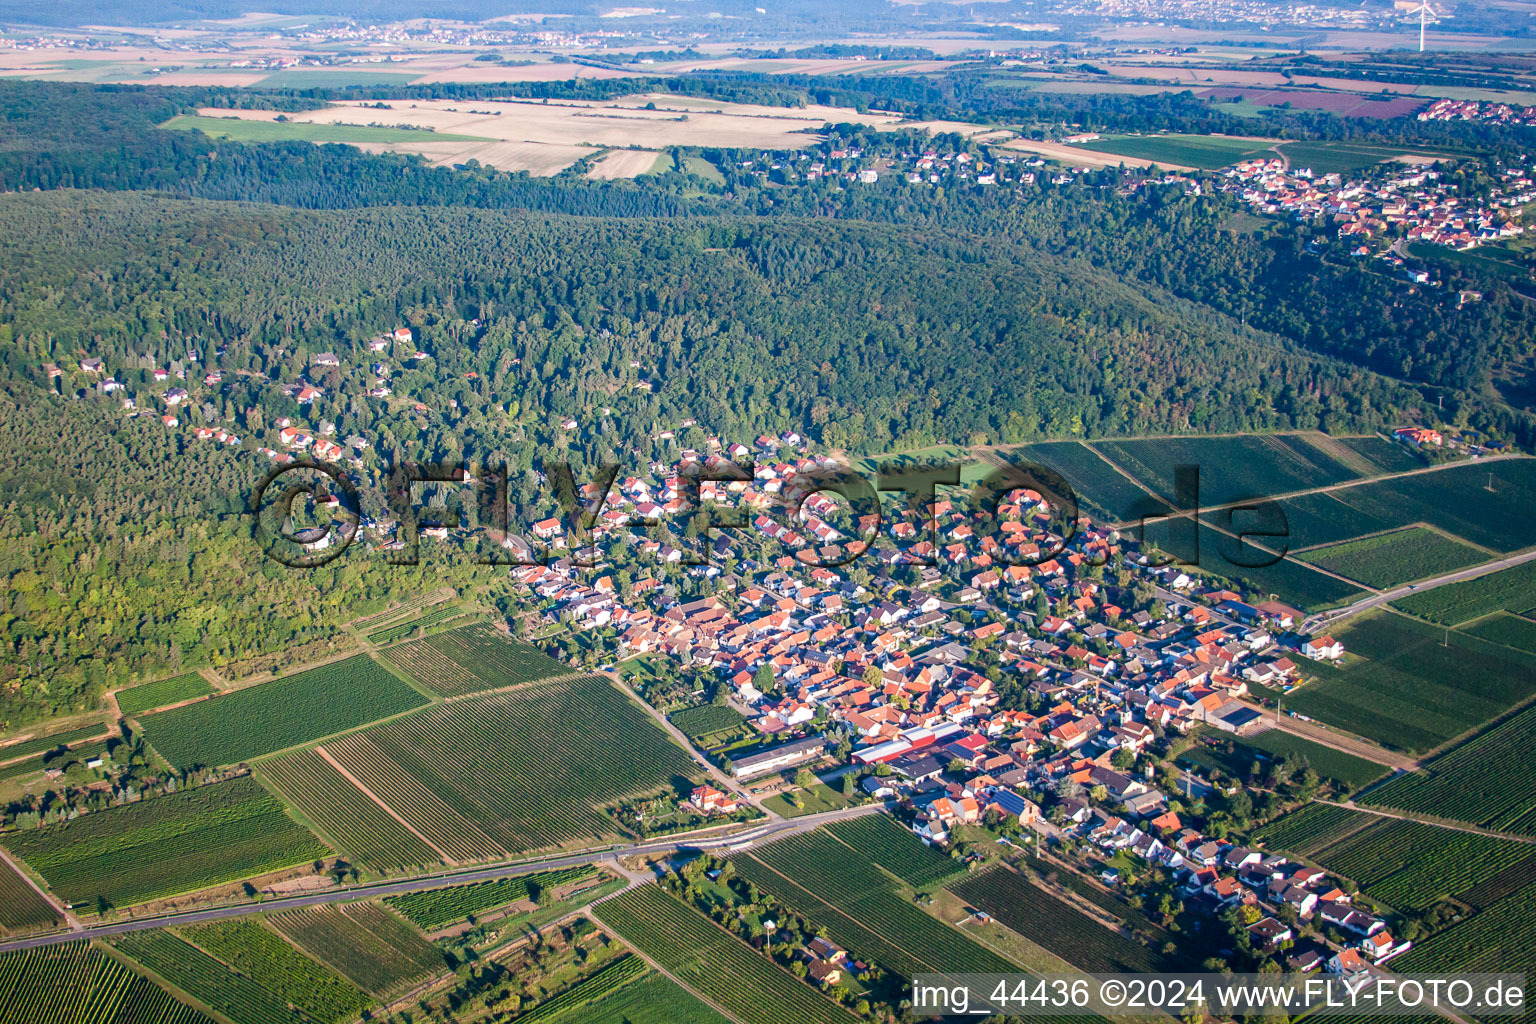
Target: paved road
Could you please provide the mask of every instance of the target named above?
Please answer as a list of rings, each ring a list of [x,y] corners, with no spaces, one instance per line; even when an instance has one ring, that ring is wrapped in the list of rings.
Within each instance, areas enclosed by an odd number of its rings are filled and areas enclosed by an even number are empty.
[[[1329,624],[1391,601],[1445,585],[1475,578],[1536,559],[1536,548],[1516,555],[1449,573],[1419,583],[1404,585],[1369,595],[1347,606],[1310,617],[1302,626],[1302,632],[1315,632]]]
[[[822,824],[866,816],[886,809],[880,802],[837,810],[807,815],[787,821],[772,821],[730,834],[707,838],[674,838],[631,844],[609,849],[485,867],[455,874],[426,876],[237,905],[140,918],[84,927],[77,930],[28,937],[0,943],[0,953],[93,938],[100,938],[159,927],[184,925],[331,903],[353,901],[616,860],[621,857],[670,853],[685,849],[714,850],[775,839],[812,830]]]

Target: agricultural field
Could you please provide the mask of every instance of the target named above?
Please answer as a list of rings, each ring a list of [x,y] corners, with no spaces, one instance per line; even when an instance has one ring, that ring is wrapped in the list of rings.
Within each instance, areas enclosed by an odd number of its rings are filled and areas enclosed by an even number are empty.
[[[624,893],[596,905],[597,915],[625,941],[712,1002],[738,1018],[760,1024],[850,1024],[859,1019],[653,883]]]
[[[86,942],[80,941],[0,955],[0,1020],[10,1024],[213,1024],[206,1016],[175,1000],[161,989]]]
[[[251,919],[233,918],[181,930],[183,938],[298,1009],[305,1017],[319,1024],[338,1024],[355,1019],[373,1004],[362,991],[319,963],[302,954],[277,934]]]
[[[860,958],[872,958],[890,970],[902,974],[948,971],[963,963],[971,971],[1014,972],[1018,966],[977,944],[969,936],[932,916],[892,888],[876,887],[859,896],[849,896],[823,886],[825,872],[820,865],[802,870],[781,864],[771,868],[758,859],[740,858],[733,860],[739,876],[826,929],[833,941]]]
[[[646,970],[605,992],[585,988],[585,982],[574,990],[538,1006],[518,1020],[540,1024],[680,1024],[729,1024],[728,1020],[689,992],[655,971]],[[602,979],[605,986],[616,980],[603,977],[607,970],[590,980]],[[553,1005],[567,996],[571,996],[560,1006]]]
[[[1073,146],[1099,153],[1105,153],[1205,170],[1218,170],[1248,158],[1274,156],[1271,140],[1201,135],[1160,134],[1156,135],[1108,135],[1099,139]]]
[[[501,170],[551,175],[583,158],[598,157],[606,151],[639,148],[658,151],[674,146],[797,149],[814,143],[823,124],[845,122],[885,126],[899,124],[900,116],[820,106],[778,107],[709,100],[698,102],[662,94],[632,94],[609,101],[569,100],[547,105],[534,100],[420,100],[382,112],[363,100],[334,102],[318,109],[290,113],[279,123],[273,111],[219,108],[200,108],[198,117],[174,118],[166,127],[219,131],[250,139],[301,139],[348,142],[372,150],[380,149],[419,154],[438,164],[461,164],[472,158]],[[634,161],[608,171],[632,176],[651,171],[651,162]]]
[[[1218,768],[1237,779],[1248,779],[1255,763],[1262,767],[1269,762],[1280,762],[1293,755],[1305,758],[1309,767],[1321,778],[1332,781],[1340,790],[1351,791],[1361,788],[1387,773],[1388,767],[1274,728],[1249,737],[1240,737],[1212,731],[1202,732],[1202,738],[1215,740],[1217,745],[1197,744],[1185,752],[1184,758],[1208,768]],[[1229,753],[1224,747],[1228,742],[1233,748]]]
[[[1425,522],[1448,534],[1495,551],[1510,552],[1536,545],[1536,517],[1530,516],[1530,509],[1536,506],[1536,459],[1522,457],[1460,464],[1441,470],[1366,484],[1348,490],[1350,501],[1369,501],[1388,514],[1396,513],[1401,522]]]
[[[1462,627],[1462,631],[1475,637],[1536,654],[1536,622],[1530,619],[1501,612]]]
[[[725,179],[717,167],[702,156],[688,156],[681,158],[682,166],[678,169],[702,178],[712,185],[722,187],[725,183]]]
[[[1017,463],[1027,462],[1047,468],[1061,475],[1073,490],[1080,508],[1108,517],[1111,522],[1137,521],[1143,515],[1161,514],[1170,509],[1167,502],[1154,496],[1121,473],[1088,446],[1077,442],[1063,441],[1030,444],[999,454],[1004,460]]]
[[[393,817],[336,769],[318,750],[298,750],[261,764],[259,771],[274,789],[312,823],[324,822],[323,831],[353,862],[375,871],[390,872],[444,862],[443,855]]]
[[[1357,586],[1325,574],[1291,558],[1274,561],[1274,555],[1253,546],[1253,541],[1265,543],[1265,537],[1242,542],[1235,536],[1220,532],[1202,522],[1199,529],[1198,569],[1241,583],[1258,595],[1275,594],[1283,601],[1306,611],[1341,604],[1365,595]],[[1248,521],[1239,513],[1230,525],[1221,523],[1233,533],[1268,528]],[[1148,537],[1155,542],[1163,539],[1165,526],[1148,530]],[[1183,555],[1183,550],[1177,546],[1168,546],[1167,551]],[[1285,540],[1279,539],[1265,545],[1273,550]],[[1227,519],[1223,513],[1217,513],[1209,518]],[[1182,545],[1185,534],[1174,534]],[[1250,563],[1272,563],[1255,567]]]
[[[966,964],[969,970],[1007,972],[1017,967],[975,943],[967,936],[923,911],[899,891],[896,879],[881,873],[879,867],[894,866],[918,877],[941,878],[936,866],[915,856],[889,832],[871,829],[836,838],[824,831],[784,838],[733,860],[739,876],[828,929],[834,941],[860,956],[872,957],[897,973],[952,970],[954,964]],[[848,842],[869,838],[871,850],[849,848]],[[909,835],[904,840],[931,854],[919,841]],[[952,868],[956,863],[934,853]]]
[[[157,929],[129,933],[110,939],[113,947],[171,985],[238,1024],[305,1024],[306,1019],[290,1008],[283,996],[247,977],[233,972],[221,962],[170,931]]]
[[[331,851],[285,813],[283,806],[252,778],[244,777],[79,816],[71,821],[5,836],[4,846],[43,876],[54,891],[76,906],[88,908],[100,901],[112,906],[127,906],[267,872],[329,855]]]
[[[33,887],[28,880],[7,864],[0,862],[0,936],[8,936],[22,932],[54,928],[62,923],[62,918],[54,906]]]
[[[356,735],[333,741],[317,750],[322,751],[349,775],[365,797],[387,809],[393,819],[407,821],[413,831],[442,859],[456,863],[507,857],[509,852],[465,816],[438,796],[419,779],[393,760],[365,735]],[[326,807],[317,809],[321,831],[330,828]]]
[[[1321,850],[1375,823],[1375,819],[1345,808],[1332,805],[1313,803],[1260,828],[1253,833],[1253,839],[1271,850],[1283,850],[1309,858]]]
[[[533,685],[440,705],[325,747],[392,809],[443,847],[436,834],[417,820],[451,811],[463,823],[468,823],[508,852],[587,843],[616,835],[617,823],[601,809],[624,798],[678,788],[699,773],[698,765],[643,712],[605,678],[590,676]]]
[[[1536,497],[1536,459],[1522,457],[1470,463],[1465,462],[1409,476],[1355,484],[1324,494],[1307,495],[1280,502],[1289,523],[1292,549],[1309,548],[1420,523],[1428,524],[1448,535],[1503,554],[1536,545],[1536,520],[1527,513]],[[1202,500],[1207,499],[1202,481]]]
[[[1328,870],[1357,882],[1368,896],[1404,911],[1424,910],[1446,896],[1457,896],[1476,887],[1507,869],[1531,859],[1536,853],[1530,845],[1407,820],[1367,815],[1372,821],[1310,854],[1310,858]]]
[[[1304,660],[1301,673],[1316,678],[1286,695],[1287,708],[1373,740],[1385,746],[1414,753],[1425,752],[1489,720],[1536,692],[1536,657],[1474,637],[1428,625],[1395,614],[1385,613],[1362,618],[1337,633],[1349,655],[1343,668]]]
[[[1183,465],[1199,468],[1199,497],[1202,508],[1325,486],[1369,475],[1360,464],[1352,465],[1299,433],[1218,437],[1177,437],[1140,440],[1094,442],[1093,447],[1139,482],[1170,501],[1175,500],[1175,469]]]
[[[1251,746],[1281,760],[1293,754],[1305,757],[1309,765],[1320,777],[1332,780],[1345,790],[1359,789],[1380,778],[1389,770],[1387,766],[1275,729],[1238,741],[1243,745]]]
[[[1397,600],[1394,606],[1410,614],[1446,625],[1456,625],[1503,610],[1521,614],[1536,611],[1536,561],[1526,563],[1461,582],[1450,584]]]
[[[731,708],[705,704],[679,710],[668,716],[671,723],[684,733],[695,746],[708,750],[722,746],[745,734],[746,720],[740,713]]]
[[[67,731],[38,737],[33,737],[23,741],[0,746],[0,762],[7,762],[15,759],[49,752],[61,746],[69,746],[90,739],[100,738],[117,732],[115,727],[105,723],[98,723]]]
[[[1415,944],[1413,948],[1394,961],[1393,970],[1406,972],[1484,971],[1536,973],[1536,883],[1445,931]]]
[[[1425,458],[1414,449],[1407,445],[1380,435],[1367,435],[1352,437],[1330,438],[1323,443],[1340,446],[1374,465],[1380,473],[1399,473],[1421,468],[1427,465]]]
[[[1004,925],[1081,969],[1095,973],[1155,972],[1177,970],[1180,964],[1158,952],[1133,942],[1009,869],[997,868],[949,887],[955,895],[987,913]]]
[[[268,924],[314,959],[327,966],[384,1005],[447,968],[442,952],[410,927],[375,903],[370,902],[307,908],[281,913],[268,919]]]
[[[1411,523],[1391,510],[1377,507],[1375,503],[1363,500],[1369,493],[1361,486],[1320,493],[1307,494],[1281,500],[1279,504],[1287,522],[1291,549],[1304,549],[1324,546],[1378,532],[1399,529]]]
[[[378,629],[365,634],[369,643],[377,645],[385,645],[409,636],[419,629],[426,629],[462,614],[462,610],[456,605],[448,604],[431,608],[422,614]]]
[[[921,842],[909,831],[885,814],[876,814],[827,825],[826,830],[835,838],[881,869],[920,891],[941,885],[966,871],[963,864]]]
[[[118,692],[115,698],[120,712],[125,716],[134,716],[153,709],[212,694],[215,689],[199,674],[195,672],[139,685]]]
[[[1319,141],[1305,142],[1297,141],[1278,144],[1275,148],[1286,157],[1292,168],[1310,168],[1315,175],[1335,173],[1345,174],[1405,155],[1402,149],[1366,145],[1337,141]]]
[[[1536,708],[1527,708],[1504,722],[1450,750],[1424,765],[1421,771],[1399,776],[1368,795],[1366,803],[1468,822],[1499,831],[1536,835]]]
[[[588,1005],[601,999],[645,975],[649,969],[643,960],[631,954],[622,954],[579,982],[538,1005],[529,1013],[518,1019],[528,1024],[538,1021],[551,1021],[570,1016]]]
[[[433,931],[454,923],[509,904],[532,899],[539,890],[555,890],[599,876],[595,868],[586,866],[512,877],[386,897],[385,902],[424,930]]]
[[[1072,870],[1057,870],[1050,868],[1051,877],[1050,881],[1062,886],[1078,897],[1098,908],[1111,918],[1121,921],[1144,941],[1161,948],[1167,941],[1176,941],[1176,936],[1161,925],[1151,920],[1148,916]]]
[[[140,719],[149,743],[175,766],[234,764],[398,714],[427,704],[428,700],[367,656],[358,656]]]
[[[1471,888],[1458,894],[1457,899],[1480,910],[1488,909],[1511,895],[1536,883],[1536,855],[1517,862],[1494,875],[1488,877]]]
[[[420,77],[417,72],[393,72],[370,70],[353,70],[318,68],[286,68],[265,76],[258,84],[267,88],[293,89],[337,88],[377,85],[405,85]]]
[[[1302,560],[1378,589],[1443,574],[1488,560],[1487,553],[1422,527],[1413,527],[1397,531],[1344,542],[1298,555]]]
[[[513,686],[555,676],[571,674],[571,668],[549,657],[535,647],[512,639],[484,624],[478,624],[399,645],[385,654],[390,661],[433,692],[445,698]]]

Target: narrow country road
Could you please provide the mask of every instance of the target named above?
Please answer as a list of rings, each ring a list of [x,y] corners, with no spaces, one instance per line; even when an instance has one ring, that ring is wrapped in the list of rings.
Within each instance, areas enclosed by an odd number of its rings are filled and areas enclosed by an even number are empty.
[[[1245,706],[1263,715],[1267,724],[1278,730],[1390,768],[1405,771],[1415,771],[1420,765],[1420,761],[1408,755],[1392,751],[1349,734],[1331,729],[1314,722],[1308,722],[1288,716],[1277,716],[1274,710],[1264,708],[1247,701],[1242,701]]]
[[[424,876],[251,903],[182,912],[82,927],[71,931],[32,936],[0,943],[0,953],[88,939],[101,938],[160,927],[178,926],[339,902],[349,902],[603,862],[621,857],[672,853],[685,849],[719,850],[804,833],[826,823],[857,818],[884,811],[883,803],[874,803],[802,816],[791,820],[773,820],[739,832],[706,839],[673,838],[637,843],[591,852],[555,856],[509,864],[501,864],[453,874]]]
[[[1536,559],[1536,548],[1519,554],[1448,573],[1422,582],[1404,585],[1369,595],[1347,606],[1311,616],[1302,625],[1302,632],[1314,632],[1332,623],[1397,599],[1452,583],[1473,579]]]
[[[636,701],[666,731],[689,752],[691,756],[705,768],[711,777],[725,789],[731,791],[772,819],[780,819],[780,815],[762,806],[758,799],[734,779],[727,775],[696,750],[689,739],[660,712],[642,698],[615,672],[603,672],[613,683]]]

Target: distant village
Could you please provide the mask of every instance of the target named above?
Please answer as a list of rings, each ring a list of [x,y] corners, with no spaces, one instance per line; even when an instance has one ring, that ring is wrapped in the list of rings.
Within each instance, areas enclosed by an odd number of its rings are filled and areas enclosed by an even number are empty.
[[[1374,250],[1365,243],[1379,237],[1434,244],[1462,250],[1523,235],[1525,228],[1519,219],[1524,206],[1536,200],[1536,186],[1527,167],[1501,169],[1499,183],[1483,203],[1458,196],[1441,171],[1423,167],[1395,170],[1373,178],[1347,179],[1338,173],[1315,176],[1308,168],[1288,168],[1280,157],[1244,160],[1224,172],[1223,190],[1236,195],[1257,212],[1290,216],[1300,220],[1323,219],[1336,226],[1339,239],[1358,243],[1352,251],[1357,257],[1373,254],[1404,264],[1395,247]]]

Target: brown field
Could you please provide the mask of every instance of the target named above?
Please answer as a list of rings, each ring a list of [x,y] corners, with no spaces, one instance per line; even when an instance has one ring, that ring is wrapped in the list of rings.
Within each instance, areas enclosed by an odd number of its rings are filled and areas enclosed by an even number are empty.
[[[1223,101],[1242,100],[1261,106],[1278,106],[1288,101],[1293,108],[1323,110],[1347,116],[1386,117],[1403,116],[1417,111],[1427,103],[1426,99],[1410,97],[1396,97],[1386,100],[1374,100],[1358,94],[1326,93],[1316,91],[1248,89],[1227,87],[1208,89],[1198,93],[1201,97]]]
[[[654,167],[658,158],[658,153],[650,150],[612,150],[595,163],[587,174],[589,178],[610,180],[620,178],[633,178],[648,172]]]
[[[725,103],[655,94],[625,97],[615,102],[466,101],[462,100],[396,101],[388,111],[350,102],[288,116],[297,123],[410,125],[425,129],[418,138],[363,145],[365,150],[418,153],[439,164],[463,163],[471,159],[501,169],[551,176],[580,159],[606,149],[613,150],[594,173],[595,177],[630,177],[651,169],[656,151],[669,146],[715,146],[790,149],[812,144],[818,137],[802,130],[845,121],[888,127],[900,123],[898,115],[829,107],[781,108]],[[273,120],[277,115],[270,111],[205,108],[198,112],[209,117]],[[997,130],[962,122],[933,122],[922,126],[929,130],[995,134]],[[433,139],[433,132],[478,137],[468,141]],[[648,149],[650,154],[628,152],[633,149]]]
[[[1193,169],[1183,165],[1091,151],[1078,145],[1017,139],[1004,144],[1002,148],[1034,153],[1074,167],[1113,167],[1123,165],[1127,167],[1154,167],[1174,171],[1187,171]]]
[[[434,164],[441,166],[465,163],[472,159],[489,166],[508,171],[527,171],[538,178],[552,176],[581,159],[599,152],[597,148],[514,141],[480,142],[432,142],[430,134],[423,133],[424,141],[389,143],[350,143],[367,152],[377,153],[384,152],[412,153],[422,155]]]

